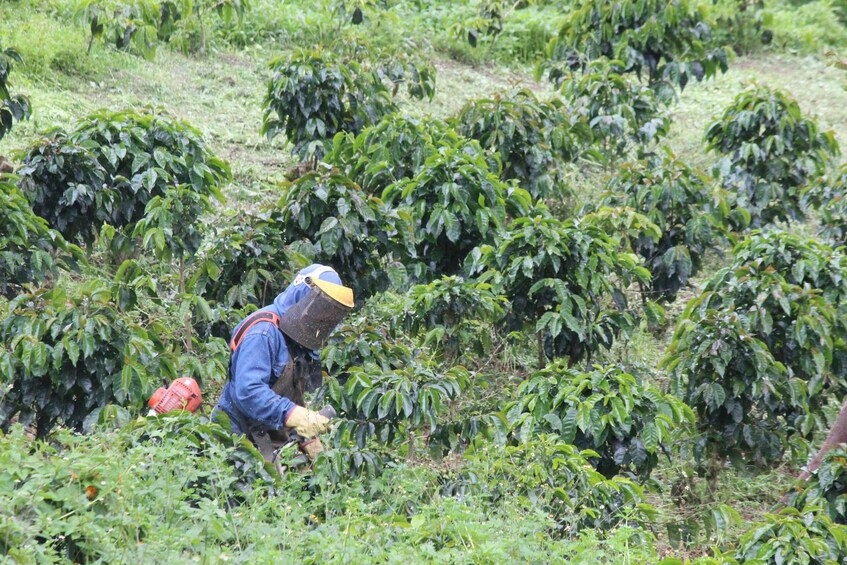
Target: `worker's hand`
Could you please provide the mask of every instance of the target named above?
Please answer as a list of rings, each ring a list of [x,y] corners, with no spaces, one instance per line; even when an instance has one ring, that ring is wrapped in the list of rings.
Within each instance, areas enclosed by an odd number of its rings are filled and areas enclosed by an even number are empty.
[[[319,438],[315,438],[311,440],[300,445],[301,450],[307,455],[310,461],[314,461],[317,457],[323,450],[322,444]]]
[[[311,439],[322,433],[326,432],[329,427],[329,418],[322,415],[317,412],[309,410],[301,406],[296,406],[289,414],[285,422],[286,428],[293,428],[300,437],[304,439]]]

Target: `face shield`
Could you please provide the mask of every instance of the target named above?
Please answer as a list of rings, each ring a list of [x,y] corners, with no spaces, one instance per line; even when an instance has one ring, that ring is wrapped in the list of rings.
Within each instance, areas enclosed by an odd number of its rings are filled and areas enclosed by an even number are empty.
[[[302,346],[313,351],[319,350],[335,327],[354,306],[353,292],[350,288],[306,275],[303,282],[310,287],[308,294],[286,311],[279,321],[279,327],[282,332]]]

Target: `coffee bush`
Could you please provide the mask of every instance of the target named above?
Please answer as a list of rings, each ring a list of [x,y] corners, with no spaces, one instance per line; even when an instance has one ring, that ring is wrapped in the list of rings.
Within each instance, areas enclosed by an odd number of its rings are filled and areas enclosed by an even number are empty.
[[[555,535],[570,539],[583,529],[609,530],[625,519],[630,523],[648,522],[656,511],[645,501],[643,489],[631,480],[618,476],[608,479],[594,469],[588,461],[597,454],[590,450],[580,451],[577,447],[560,441],[557,436],[541,434],[525,444],[503,447],[487,444],[471,449],[466,455],[469,461],[466,469],[452,486],[453,490],[462,489],[482,496],[492,504],[506,497],[522,497],[532,501],[536,507],[552,515]]]
[[[717,154],[721,159],[715,167],[714,176],[721,179],[728,191],[737,194],[735,207],[745,209],[751,214],[752,227],[759,227],[777,221],[802,220],[806,213],[803,206],[805,192],[809,190],[811,183],[824,174],[840,151],[833,132],[820,132],[816,121],[803,115],[796,101],[781,91],[758,85],[751,85],[736,96],[732,103],[717,120],[708,127],[705,137],[708,150]],[[813,197],[807,204],[818,205]]]
[[[600,206],[626,206],[644,215],[662,231],[657,241],[652,233],[648,232],[628,238],[633,251],[644,258],[646,266],[652,274],[652,297],[673,300],[679,290],[687,285],[691,277],[698,275],[705,252],[722,244],[725,227],[725,216],[728,212],[726,202],[710,186],[706,178],[668,151],[662,157],[658,156],[634,163],[625,163],[607,185],[607,189],[601,200]]]
[[[473,252],[469,258],[470,268],[475,271],[485,268],[495,268],[503,274],[503,292],[510,301],[518,322],[533,324],[539,345],[539,368],[544,366],[543,341],[551,357],[565,356],[573,363],[589,360],[601,349],[610,347],[621,332],[629,332],[636,324],[636,318],[629,307],[624,289],[635,281],[649,286],[650,274],[633,254],[621,251],[619,241],[595,225],[572,220],[561,221],[544,212],[531,217],[521,217],[513,221],[494,246],[485,246]]]
[[[507,212],[507,199],[519,198],[522,191],[505,184],[498,178],[497,171],[492,171],[477,143],[463,140],[455,145],[443,148],[429,157],[414,177],[390,185],[383,193],[383,201],[409,214],[415,225],[416,256],[420,262],[416,278],[429,278],[443,274],[456,274],[461,270],[462,264],[469,251],[479,245],[493,242],[494,235],[505,223]]]
[[[21,291],[22,286],[28,283],[40,284],[50,277],[57,277],[61,266],[73,266],[81,256],[81,249],[66,243],[63,237],[57,232],[49,228],[44,220],[33,213],[26,199],[13,183],[0,180],[0,261],[0,295],[11,298]]]
[[[112,300],[112,287],[93,280],[70,293],[58,288],[20,295],[10,302],[0,329],[0,337],[6,345],[0,352],[0,373],[4,393],[0,399],[0,429],[6,429],[14,419],[24,425],[34,425],[38,437],[44,437],[59,423],[79,430],[88,415],[97,408],[114,403],[140,410],[149,397],[155,376],[175,377],[173,363],[163,363],[160,354],[166,349],[154,332],[147,330],[130,316],[119,311]]]
[[[596,452],[600,457],[587,457],[601,474],[609,479],[625,471],[646,480],[659,461],[660,451],[671,452],[667,447],[675,429],[694,422],[694,412],[676,397],[666,394],[640,377],[613,366],[604,368],[597,366],[589,372],[568,369],[559,361],[535,373],[519,386],[516,399],[503,407],[510,427],[516,439],[525,444],[541,433],[558,433],[562,442]]]
[[[417,118],[393,113],[386,116],[378,123],[365,129],[357,135],[346,133],[336,135],[324,161],[341,170],[369,194],[381,195],[384,189],[394,182],[413,177],[419,171],[430,156],[437,152],[440,147],[453,145],[459,142],[458,134],[444,122],[433,118]]]
[[[585,123],[572,123],[571,113],[559,99],[554,98],[547,102],[541,101],[527,88],[503,94],[497,93],[487,99],[472,100],[465,105],[454,120],[460,134],[478,141],[482,147],[497,152],[502,165],[500,176],[502,180],[507,181],[514,179],[535,198],[546,198],[559,196],[564,192],[561,164],[577,160],[583,149],[590,141],[590,129]]]
[[[492,346],[492,336],[484,324],[498,322],[505,314],[508,302],[504,296],[497,294],[491,283],[454,276],[443,276],[440,280],[413,286],[409,291],[405,310],[407,314],[407,324],[414,335],[424,335],[424,346],[430,345],[435,348],[442,348],[449,358],[456,359],[462,354],[475,358],[484,356]]]
[[[410,217],[387,206],[377,197],[369,195],[347,177],[334,171],[309,173],[284,186],[286,192],[277,205],[274,219],[288,242],[292,244],[302,240],[311,244],[311,255],[314,261],[329,265],[349,277],[357,297],[364,298],[387,287],[390,281],[387,269],[382,265],[415,256],[414,234]]]
[[[180,184],[205,197],[222,198],[220,188],[231,179],[230,166],[211,152],[199,131],[187,124],[159,111],[146,110],[140,113],[100,111],[85,118],[69,132],[55,130],[45,139],[37,142],[22,154],[23,164],[18,171],[21,177],[20,186],[31,202],[33,210],[71,241],[93,242],[104,223],[119,228],[133,225],[144,216],[147,204],[156,197],[165,197],[169,188]]]

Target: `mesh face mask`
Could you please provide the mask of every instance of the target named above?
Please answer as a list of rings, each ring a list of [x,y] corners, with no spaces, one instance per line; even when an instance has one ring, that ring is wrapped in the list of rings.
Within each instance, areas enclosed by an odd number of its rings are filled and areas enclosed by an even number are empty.
[[[302,281],[295,280],[293,284],[305,284],[311,287],[307,295],[286,311],[279,321],[279,327],[286,335],[307,349],[314,351],[321,348],[329,335],[354,305],[353,293],[351,288],[319,279],[317,274],[304,275]]]

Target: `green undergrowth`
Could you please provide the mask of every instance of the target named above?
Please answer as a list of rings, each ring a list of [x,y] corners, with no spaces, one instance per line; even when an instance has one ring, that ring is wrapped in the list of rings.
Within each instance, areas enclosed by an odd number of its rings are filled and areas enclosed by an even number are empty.
[[[189,416],[193,423],[178,419],[138,419],[119,432],[103,430],[90,437],[59,431],[47,442],[32,443],[19,426],[0,438],[0,550],[18,563],[53,561],[168,562],[191,560],[246,563],[281,561],[340,563],[391,562],[489,563],[493,561],[520,562],[646,562],[656,559],[650,534],[622,525],[600,540],[590,531],[563,541],[546,534],[554,524],[552,517],[522,497],[505,497],[493,505],[482,495],[444,496],[439,493],[439,477],[446,469],[411,466],[401,462],[388,467],[381,477],[325,486],[310,476],[293,473],[276,482],[259,467],[245,465],[240,455],[252,449],[242,443],[218,443],[212,439],[226,431]]]

